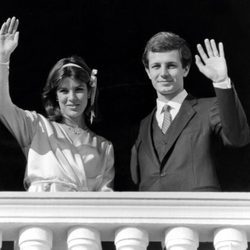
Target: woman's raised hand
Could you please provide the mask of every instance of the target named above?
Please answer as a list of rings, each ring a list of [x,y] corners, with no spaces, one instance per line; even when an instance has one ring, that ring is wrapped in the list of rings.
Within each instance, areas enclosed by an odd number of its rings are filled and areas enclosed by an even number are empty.
[[[19,32],[17,30],[19,22],[19,20],[15,17],[11,17],[13,18],[9,18],[2,24],[0,32],[0,63],[4,63],[8,62],[11,54],[15,49],[17,47],[18,43]]]

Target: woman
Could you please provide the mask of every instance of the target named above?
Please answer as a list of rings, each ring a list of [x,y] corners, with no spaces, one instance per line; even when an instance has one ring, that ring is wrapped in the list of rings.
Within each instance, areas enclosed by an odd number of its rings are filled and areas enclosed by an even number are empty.
[[[20,145],[27,159],[27,164],[25,178],[25,187],[31,192],[76,191],[112,191],[112,184],[114,176],[114,165],[113,147],[111,143],[102,137],[95,134],[87,127],[93,118],[93,108],[95,96],[96,84],[96,79],[94,70],[91,72],[89,68],[81,58],[77,57],[65,58],[57,62],[49,74],[42,97],[44,105],[48,118],[38,113],[20,109],[12,103],[9,93],[8,77],[9,73],[9,64],[10,56],[17,46],[19,34],[17,30],[19,22],[15,17],[8,19],[2,26],[0,32],[0,119],[16,138]]]

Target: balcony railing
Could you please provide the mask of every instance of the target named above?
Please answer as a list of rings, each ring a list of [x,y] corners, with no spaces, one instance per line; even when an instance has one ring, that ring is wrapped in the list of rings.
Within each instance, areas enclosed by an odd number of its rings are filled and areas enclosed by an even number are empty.
[[[250,239],[250,193],[200,193],[178,192],[119,192],[107,193],[95,192],[61,193],[0,192],[0,228],[3,241],[15,241],[15,249],[32,250],[52,249],[59,250],[67,249],[74,250],[96,250],[101,249],[101,241],[113,241],[117,250],[142,250],[147,248],[148,242],[162,242],[162,246],[172,250],[187,250],[196,249],[200,242],[214,242],[214,248],[219,250],[232,249],[246,249],[248,239]]]

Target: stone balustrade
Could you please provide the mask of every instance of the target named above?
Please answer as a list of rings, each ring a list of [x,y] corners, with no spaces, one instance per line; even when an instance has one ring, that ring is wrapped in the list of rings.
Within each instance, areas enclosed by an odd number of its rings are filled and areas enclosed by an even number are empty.
[[[117,250],[145,250],[150,242],[161,242],[163,248],[170,250],[196,250],[201,242],[213,242],[214,250],[247,250],[247,243],[250,238],[250,193],[211,193],[167,192],[119,192],[107,193],[93,192],[71,193],[46,193],[0,192],[0,241],[15,241],[15,249],[28,250],[67,250],[102,250],[102,242],[107,241],[112,242]]]

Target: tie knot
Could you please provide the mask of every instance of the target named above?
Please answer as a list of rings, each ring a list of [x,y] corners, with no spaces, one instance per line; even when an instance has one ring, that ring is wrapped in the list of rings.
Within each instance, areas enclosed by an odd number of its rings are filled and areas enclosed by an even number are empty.
[[[166,105],[163,106],[162,111],[163,113],[167,111],[168,113],[170,111],[171,107],[172,106],[170,106],[166,104]]]

